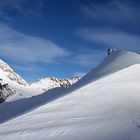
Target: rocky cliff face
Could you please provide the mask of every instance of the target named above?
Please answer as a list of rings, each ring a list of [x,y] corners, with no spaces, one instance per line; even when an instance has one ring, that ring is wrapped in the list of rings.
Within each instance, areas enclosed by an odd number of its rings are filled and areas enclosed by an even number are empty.
[[[47,78],[43,78],[39,80],[32,84],[30,85],[33,87],[37,87],[45,91],[58,87],[62,87],[67,88],[75,83],[81,79],[78,77],[74,77],[67,79],[60,79],[53,77],[45,77]]]
[[[16,94],[16,90],[15,90],[6,83],[2,82],[1,80],[0,82],[0,103],[4,101],[10,96]]]

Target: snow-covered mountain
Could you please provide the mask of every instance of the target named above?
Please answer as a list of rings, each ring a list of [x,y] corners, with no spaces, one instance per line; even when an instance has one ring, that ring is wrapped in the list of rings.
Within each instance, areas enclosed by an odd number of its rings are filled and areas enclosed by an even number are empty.
[[[1,101],[3,101],[9,97],[10,97],[14,94],[16,94],[16,96],[22,95],[22,93],[24,94],[25,92],[26,94],[29,87],[29,84],[22,78],[16,73],[14,71],[8,64],[1,60],[0,61],[0,97]]]
[[[68,87],[78,81],[81,78],[76,77],[67,79],[58,79],[53,77],[43,78],[34,83],[30,85],[14,71],[8,64],[1,60],[0,61],[0,79],[3,82],[8,84],[10,88],[16,90],[17,96],[20,95],[22,95],[24,97],[31,97],[40,94],[44,93],[44,92],[53,88],[60,87]],[[18,97],[21,98],[21,96]],[[8,95],[7,97],[9,97]]]
[[[6,63],[4,61],[0,60],[0,78],[6,82],[9,83],[15,83],[22,86],[29,86],[29,84],[22,78],[16,73],[15,73],[11,67]]]
[[[50,90],[46,93],[31,98],[21,99],[15,102],[14,100],[0,105],[0,138],[3,140],[19,140],[17,139],[26,140],[34,139],[49,140],[74,140],[72,139],[81,140],[139,140],[140,138],[140,69],[140,55],[132,52],[125,52],[117,51],[106,57],[100,65],[92,70],[80,80],[75,84],[67,88],[59,88]]]
[[[31,83],[31,87],[37,87],[45,91],[47,91],[54,88],[58,87],[62,87],[67,88],[74,84],[75,83],[81,79],[78,77],[74,77],[67,79],[61,79],[53,77],[45,77],[47,78],[43,78],[39,80],[32,84]]]

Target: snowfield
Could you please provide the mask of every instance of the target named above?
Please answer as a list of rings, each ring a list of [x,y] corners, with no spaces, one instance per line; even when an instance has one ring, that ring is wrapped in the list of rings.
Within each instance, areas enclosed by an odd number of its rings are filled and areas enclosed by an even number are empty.
[[[0,140],[69,140],[140,140],[140,55],[130,52],[123,52],[117,51],[112,54],[104,59],[102,63],[96,68],[92,70],[88,74],[75,84],[68,89],[60,88],[54,89],[42,94],[27,98],[21,98],[15,101],[16,97],[11,98],[11,99],[4,103],[0,104]]]

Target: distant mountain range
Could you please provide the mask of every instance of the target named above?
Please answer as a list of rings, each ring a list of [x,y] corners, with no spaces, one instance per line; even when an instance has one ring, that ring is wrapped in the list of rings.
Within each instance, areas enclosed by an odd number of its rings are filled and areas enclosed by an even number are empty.
[[[47,78],[43,78],[39,80],[32,84],[31,83],[31,87],[35,87],[40,88],[45,91],[46,91],[53,88],[60,87],[68,88],[69,87],[81,79],[78,77],[74,77],[66,79],[61,79],[53,77],[45,77]]]
[[[35,91],[33,95],[40,94],[48,90],[59,87],[67,88],[78,81],[81,78],[77,77],[74,77],[66,79],[60,79],[53,77],[48,77],[40,79],[37,81],[31,84],[31,85],[27,82],[14,71],[8,64],[1,60],[0,61],[0,83],[5,83],[9,85],[9,88],[16,90],[20,95],[27,96],[25,95],[29,96],[30,91],[34,89]]]

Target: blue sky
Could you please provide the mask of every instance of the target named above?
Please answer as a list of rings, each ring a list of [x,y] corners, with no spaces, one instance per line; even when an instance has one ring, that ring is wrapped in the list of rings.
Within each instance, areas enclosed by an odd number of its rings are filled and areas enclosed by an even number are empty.
[[[61,78],[65,78],[73,76],[79,76],[83,75],[99,64],[106,55],[106,51],[108,47],[116,48],[120,50],[128,50],[140,53],[140,2],[136,0],[69,0],[1,0],[0,3],[0,58],[7,62],[19,74],[30,83],[42,77],[48,76],[52,76]]]

